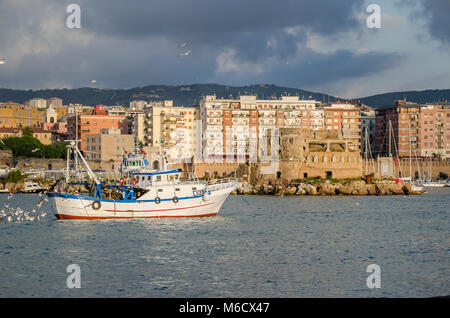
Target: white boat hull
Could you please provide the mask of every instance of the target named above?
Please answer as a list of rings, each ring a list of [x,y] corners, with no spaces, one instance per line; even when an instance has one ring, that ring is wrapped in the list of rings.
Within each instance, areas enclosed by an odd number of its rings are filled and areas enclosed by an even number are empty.
[[[446,185],[443,183],[424,183],[423,186],[426,187],[443,187]]]
[[[56,217],[60,219],[119,219],[142,218],[181,217],[200,217],[213,216],[217,214],[227,197],[236,187],[236,183],[230,183],[229,187],[224,187],[215,191],[211,191],[211,194],[206,196],[200,195],[188,197],[180,197],[178,202],[174,202],[172,198],[162,199],[159,204],[152,200],[115,200],[97,199],[92,197],[80,195],[74,195],[59,193],[48,193],[47,195],[52,199],[56,213]],[[95,202],[100,202],[100,208],[98,203],[92,204]]]

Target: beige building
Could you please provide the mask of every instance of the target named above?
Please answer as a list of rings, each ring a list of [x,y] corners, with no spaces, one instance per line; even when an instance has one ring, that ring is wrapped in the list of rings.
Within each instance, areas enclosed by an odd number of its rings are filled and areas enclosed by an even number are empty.
[[[102,129],[100,134],[94,134],[86,135],[86,149],[85,151],[87,160],[96,161],[111,161],[109,160],[117,161],[121,160],[125,152],[133,152],[134,148],[134,135],[122,134],[119,129],[112,128],[110,129]]]
[[[162,152],[165,152],[169,161],[177,161],[190,159],[194,155],[195,135],[195,122],[199,117],[199,112],[198,107],[173,106],[173,101],[165,101],[161,103],[155,103],[145,109],[144,127],[145,129],[145,144]]]
[[[28,104],[30,107],[45,108],[47,107],[47,100],[45,99],[39,98],[35,98],[28,101]]]

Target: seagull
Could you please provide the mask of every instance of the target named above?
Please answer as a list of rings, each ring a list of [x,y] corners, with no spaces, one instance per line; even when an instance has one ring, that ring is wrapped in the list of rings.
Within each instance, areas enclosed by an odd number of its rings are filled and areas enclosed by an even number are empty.
[[[90,80],[90,83],[96,83],[98,81],[94,80]]]
[[[180,44],[179,48],[185,48],[187,46],[187,42],[184,42]]]
[[[180,53],[179,56],[187,56],[193,51],[189,50],[183,53]]]
[[[2,139],[0,139],[0,141],[4,146],[4,143]]]
[[[4,59],[0,59],[0,65],[7,63],[6,62],[6,60]]]
[[[31,151],[34,152],[32,153],[39,151],[41,149],[37,148]]]
[[[41,199],[37,204],[36,206],[40,208],[42,205],[44,201],[44,199]]]

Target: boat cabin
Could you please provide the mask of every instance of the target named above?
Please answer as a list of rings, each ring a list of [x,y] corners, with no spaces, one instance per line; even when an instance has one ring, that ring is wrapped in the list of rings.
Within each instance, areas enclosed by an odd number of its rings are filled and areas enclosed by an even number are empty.
[[[123,157],[120,168],[120,170],[123,175],[137,170],[148,168],[149,166],[148,160],[146,159],[144,155],[140,154],[128,154]]]
[[[142,188],[146,188],[157,185],[172,184],[177,184],[180,182],[180,178],[183,171],[180,169],[174,169],[166,171],[148,172],[137,172],[133,173],[134,177],[137,180],[136,187]]]

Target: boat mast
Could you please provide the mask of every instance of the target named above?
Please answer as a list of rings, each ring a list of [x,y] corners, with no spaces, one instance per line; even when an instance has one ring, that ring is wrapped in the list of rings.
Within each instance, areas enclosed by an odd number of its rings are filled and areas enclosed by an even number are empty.
[[[410,182],[412,182],[412,152],[411,135],[411,122],[409,119],[408,123],[408,127],[409,143],[409,153],[410,151],[409,158],[410,156],[409,160],[410,178]]]
[[[100,184],[100,183],[96,176],[90,168],[76,145],[75,143],[75,145],[71,145],[75,153],[75,158],[77,154],[78,155],[85,166],[87,170],[89,177],[94,180],[97,185]]]
[[[368,138],[367,138],[368,133],[368,129],[369,128],[365,127],[365,175],[369,174],[368,173],[368,166],[367,168],[368,162]]]

